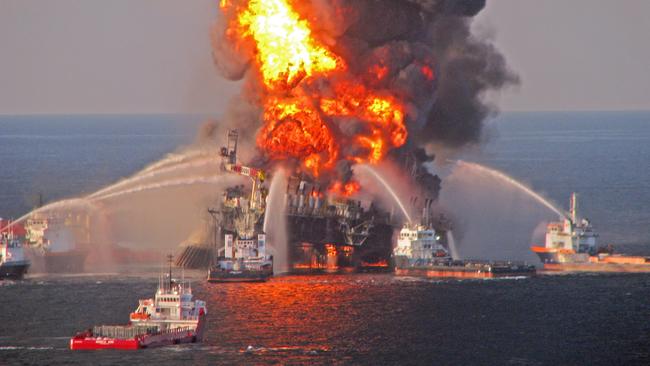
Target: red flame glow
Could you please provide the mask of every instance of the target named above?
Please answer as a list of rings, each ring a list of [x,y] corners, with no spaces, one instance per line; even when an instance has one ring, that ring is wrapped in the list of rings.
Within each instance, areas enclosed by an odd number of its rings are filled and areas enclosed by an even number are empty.
[[[346,160],[355,163],[377,164],[383,160],[391,149],[405,145],[408,135],[404,122],[405,116],[405,106],[397,97],[387,92],[372,89],[350,75],[345,60],[314,34],[312,24],[298,13],[292,5],[292,0],[221,0],[220,4],[223,11],[232,15],[226,34],[241,49],[251,49],[254,53],[253,64],[262,88],[263,114],[264,123],[257,136],[257,145],[270,159],[295,159],[308,171],[316,177],[333,172],[337,161]],[[360,188],[358,183],[334,181],[329,190],[347,196],[356,193]],[[390,70],[385,65],[375,65],[368,70],[379,80],[384,79]],[[345,136],[341,132],[344,123],[355,123],[355,136]],[[422,72],[426,78],[433,78],[433,70],[423,65]],[[325,87],[312,87],[315,83]]]

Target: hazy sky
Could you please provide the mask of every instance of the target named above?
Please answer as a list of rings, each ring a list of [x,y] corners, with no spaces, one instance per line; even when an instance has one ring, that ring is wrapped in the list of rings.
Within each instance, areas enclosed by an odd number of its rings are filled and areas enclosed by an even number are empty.
[[[218,0],[0,0],[0,114],[46,113],[200,113],[220,111],[238,87],[219,78],[211,63],[209,29],[217,13]],[[650,109],[650,0],[488,0],[488,7],[479,17],[476,29],[482,33],[489,32],[523,81],[520,87],[504,92],[499,100],[502,110],[519,110]]]
[[[479,23],[484,27],[490,27],[495,34],[495,41],[523,82],[518,90],[510,90],[501,97],[501,108],[513,110],[589,110],[650,109],[650,0],[488,0],[488,7],[480,14]]]

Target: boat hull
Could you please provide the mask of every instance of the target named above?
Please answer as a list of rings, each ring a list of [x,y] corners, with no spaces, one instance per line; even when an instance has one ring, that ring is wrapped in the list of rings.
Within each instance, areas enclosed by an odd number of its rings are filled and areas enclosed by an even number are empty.
[[[29,262],[25,261],[18,262],[6,262],[0,265],[0,280],[5,279],[18,280],[22,279],[30,266]]]
[[[78,273],[84,271],[84,264],[88,254],[88,252],[81,250],[73,250],[73,251],[57,253],[53,252],[48,252],[43,256],[45,271],[49,273]]]
[[[184,329],[173,330],[160,333],[148,334],[142,334],[129,338],[98,337],[88,333],[78,335],[70,339],[70,350],[102,350],[106,349],[129,350],[133,350],[166,346],[171,345],[202,342],[205,324],[205,315],[202,315],[197,322],[196,328],[192,330]]]
[[[80,273],[84,271],[85,267],[85,263],[89,253],[88,251],[81,249],[75,249],[70,251],[58,252],[45,251],[35,248],[31,248],[27,251],[27,255],[32,264],[33,270],[38,272],[53,273]]]
[[[645,273],[650,272],[650,259],[643,257],[619,255],[611,255],[591,256],[585,253],[576,253],[569,251],[559,249],[538,247],[531,248],[539,257],[543,264],[545,272],[598,272],[621,273]]]
[[[159,347],[178,344],[199,342],[199,339],[194,332],[183,331],[185,332],[179,332],[160,335],[149,335],[128,339],[121,339],[98,337],[72,338],[70,341],[70,350],[97,350],[108,349],[131,350]]]
[[[544,270],[550,272],[593,272],[616,273],[650,273],[650,264],[627,264],[605,263],[546,263],[544,266]]]
[[[273,274],[272,270],[261,270],[257,271],[255,270],[237,271],[219,270],[211,269],[208,274],[207,281],[211,283],[219,283],[242,282],[266,282]]]
[[[429,267],[396,268],[394,273],[398,276],[424,277],[429,278],[452,278],[471,279],[514,277],[523,276],[534,276],[537,272],[533,269],[508,270],[498,271],[488,271],[476,269],[469,269],[462,267],[455,268],[453,267],[442,267],[433,266]]]

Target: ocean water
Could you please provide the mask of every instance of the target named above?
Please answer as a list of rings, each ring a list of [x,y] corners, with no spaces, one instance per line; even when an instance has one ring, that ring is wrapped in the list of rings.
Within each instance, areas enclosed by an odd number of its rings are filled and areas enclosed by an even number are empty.
[[[124,116],[120,115],[32,116],[0,116],[0,218],[18,218],[38,204],[39,194],[48,202],[95,191],[106,185],[131,174],[180,146],[192,142],[199,124],[205,119],[201,116],[187,115],[156,115]]]
[[[69,336],[92,325],[125,323],[140,298],[152,297],[157,283],[154,273],[92,276],[33,278],[23,282],[0,285],[0,364],[85,365],[141,364],[162,365],[185,364],[216,365],[571,365],[647,365],[650,360],[650,323],[646,320],[649,313],[650,275],[558,275],[524,279],[437,281],[379,275],[317,276],[278,277],[264,284],[206,284],[201,273],[194,274],[194,295],[208,302],[208,330],[203,343],[137,351],[72,352],[68,350]]]
[[[200,344],[130,352],[72,352],[67,349],[70,335],[91,325],[125,323],[138,298],[150,297],[155,290],[157,272],[128,267],[119,273],[54,276],[32,275],[20,282],[0,281],[0,364],[46,365],[179,364],[333,365],[342,364],[386,365],[650,365],[650,274],[617,274],[550,275],[496,280],[427,280],[379,275],[281,276],[263,284],[211,285],[203,282],[203,272],[188,273],[197,297],[208,301],[209,318],[207,338]],[[464,154],[463,158],[497,168],[521,180],[565,207],[570,191],[580,192],[583,209],[597,226],[604,240],[622,243],[627,250],[650,254],[648,224],[650,220],[650,173],[647,162],[650,155],[650,113],[506,113],[488,127],[489,141],[479,150]],[[88,193],[131,173],[193,139],[200,118],[189,116],[104,116],[46,117],[0,117],[0,158],[3,169],[0,184],[0,216],[19,216],[31,207],[30,198],[41,191],[48,200]]]
[[[503,171],[525,183],[568,211],[570,192],[578,192],[579,212],[590,219],[599,232],[603,243],[650,245],[650,112],[547,112],[543,113],[506,113],[488,125],[486,129],[488,140],[479,150],[466,155],[469,159]]]

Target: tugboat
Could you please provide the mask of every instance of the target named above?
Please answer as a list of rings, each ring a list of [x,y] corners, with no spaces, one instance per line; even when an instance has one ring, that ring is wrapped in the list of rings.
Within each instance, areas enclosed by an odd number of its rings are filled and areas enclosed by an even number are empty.
[[[450,256],[448,248],[442,244],[442,236],[437,234],[435,229],[430,225],[414,225],[406,224],[399,233],[397,245],[394,250],[395,272],[396,276],[409,276],[435,278],[441,277],[464,278],[489,278],[519,276],[530,276],[535,275],[536,271],[534,266],[523,263],[504,261],[467,260],[455,260]]]
[[[4,221],[0,219],[0,280],[6,279],[19,280],[23,278],[29,267],[30,263],[25,257],[22,244],[16,235],[14,229],[14,223]]]
[[[548,223],[544,246],[532,246],[531,250],[537,254],[543,264],[546,271],[595,272],[650,272],[650,258],[639,256],[627,256],[614,253],[614,248],[610,244],[606,247],[597,247],[598,234],[593,228],[590,221],[585,218],[579,220],[577,211],[578,205],[576,192],[571,194],[569,217],[563,217],[561,221]]]
[[[222,167],[224,171],[247,177],[252,180],[252,188],[249,196],[242,186],[228,188],[223,196],[222,206],[220,210],[208,210],[215,219],[215,223],[220,220],[221,226],[217,229],[223,233],[223,247],[216,250],[218,254],[214,264],[208,270],[207,282],[263,282],[273,275],[273,257],[266,254],[266,236],[263,230],[263,219],[266,208],[266,202],[267,190],[261,186],[265,180],[265,171],[237,164],[237,146],[238,134],[236,130],[230,130],[228,134],[228,146],[221,149]],[[215,238],[217,228],[215,224]]]
[[[154,298],[139,300],[139,305],[135,311],[130,314],[130,324],[126,325],[109,326],[103,325],[78,333],[70,339],[70,350],[76,350],[120,349],[129,350],[184,343],[193,343],[202,341],[207,312],[206,302],[199,300],[193,300],[192,287],[184,281],[178,282],[172,280],[171,261],[170,255],[169,281],[164,281],[160,278],[158,288]]]

